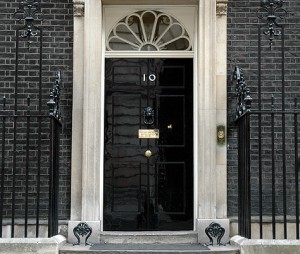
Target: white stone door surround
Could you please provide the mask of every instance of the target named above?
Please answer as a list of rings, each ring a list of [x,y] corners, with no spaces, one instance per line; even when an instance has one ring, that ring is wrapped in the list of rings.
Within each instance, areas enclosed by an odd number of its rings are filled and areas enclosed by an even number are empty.
[[[165,0],[164,4],[179,7],[184,4],[197,7],[196,15],[197,25],[194,35],[196,39],[194,59],[195,71],[195,102],[194,108],[195,134],[195,174],[195,230],[206,223],[218,220],[222,221],[227,218],[227,189],[226,144],[217,144],[217,126],[221,125],[226,126],[226,80],[227,4],[227,0]],[[103,106],[103,94],[105,46],[105,35],[103,27],[103,5],[115,5],[120,4],[129,6],[140,4],[157,6],[161,1],[150,0],[74,0],[74,10],[73,97],[72,162],[71,195],[71,222],[87,221],[100,223],[101,219],[102,181],[101,168],[103,149],[102,132]]]

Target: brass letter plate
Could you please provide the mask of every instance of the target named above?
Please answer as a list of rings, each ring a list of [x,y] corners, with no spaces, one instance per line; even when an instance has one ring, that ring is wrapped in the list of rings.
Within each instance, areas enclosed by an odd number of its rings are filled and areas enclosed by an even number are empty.
[[[138,132],[139,139],[159,139],[159,130],[157,129],[139,129],[139,134]]]

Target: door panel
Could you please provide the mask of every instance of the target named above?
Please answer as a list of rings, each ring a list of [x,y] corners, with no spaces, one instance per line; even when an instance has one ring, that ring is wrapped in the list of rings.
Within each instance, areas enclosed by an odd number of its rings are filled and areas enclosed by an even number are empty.
[[[193,59],[106,59],[105,108],[105,144],[104,187],[104,230],[193,230],[193,74]],[[159,138],[139,138],[139,129],[159,130]],[[151,151],[151,157],[144,156],[147,150]],[[150,111],[145,113],[145,109],[151,107]]]
[[[159,140],[159,147],[165,147],[184,146],[185,144],[185,99],[184,95],[158,95],[157,100],[160,107],[157,107],[158,117],[159,129],[161,134],[161,138]]]
[[[112,137],[112,141],[114,145],[139,145],[139,139],[136,138],[136,134],[138,131],[140,124],[140,115],[141,101],[142,99],[140,95],[129,95],[119,94],[115,93],[117,94],[112,95],[111,115]]]

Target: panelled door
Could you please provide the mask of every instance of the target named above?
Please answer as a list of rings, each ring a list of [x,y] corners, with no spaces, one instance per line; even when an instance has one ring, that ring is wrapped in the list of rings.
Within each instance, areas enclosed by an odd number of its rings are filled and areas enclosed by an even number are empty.
[[[105,102],[105,108],[104,199],[104,230],[193,230],[193,59],[106,59]]]

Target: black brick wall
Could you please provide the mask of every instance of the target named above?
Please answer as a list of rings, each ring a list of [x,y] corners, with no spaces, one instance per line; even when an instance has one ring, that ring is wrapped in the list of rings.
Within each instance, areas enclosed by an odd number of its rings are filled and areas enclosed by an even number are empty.
[[[46,106],[48,92],[54,80],[54,72],[60,68],[62,72],[62,92],[61,105],[63,126],[61,140],[61,152],[60,161],[61,165],[60,188],[60,209],[59,213],[60,219],[68,219],[70,206],[71,133],[72,79],[72,53],[73,33],[72,0],[42,0],[41,4],[44,20],[40,25],[43,29],[44,42],[43,47],[43,92],[43,102]],[[245,72],[245,77],[250,88],[254,99],[253,104],[254,109],[257,104],[257,31],[258,21],[256,13],[260,0],[229,0],[228,17],[228,215],[237,215],[237,129],[234,123],[235,109],[235,87],[230,81],[231,74],[236,64],[243,68]],[[8,105],[13,103],[14,95],[15,33],[16,23],[12,14],[17,10],[19,1],[15,0],[6,1],[2,0],[0,6],[0,96],[5,95],[8,99]],[[291,108],[292,96],[300,94],[300,57],[300,27],[300,0],[286,0],[284,6],[288,10],[289,14],[286,20],[287,25],[286,34],[286,55],[287,108]],[[277,88],[280,82],[276,81],[279,77],[275,70],[280,69],[278,62],[278,45],[276,41],[273,53],[268,53],[266,48],[263,55],[265,63],[272,59],[274,64],[264,66],[264,77],[266,84],[263,90],[265,100],[263,107],[270,108],[270,93],[274,93],[279,108],[280,92]],[[29,82],[36,83],[36,68],[38,61],[34,55],[35,49],[32,44],[32,59],[23,62],[21,78],[25,85]],[[25,95],[36,96],[36,90],[23,86]],[[45,113],[48,108],[44,107]]]
[[[71,160],[72,94],[72,58],[73,36],[73,11],[72,0],[41,0],[41,10],[44,15],[42,22],[37,22],[36,25],[43,29],[42,92],[42,114],[47,115],[48,108],[47,103],[49,96],[49,92],[55,80],[55,71],[60,69],[62,73],[61,108],[63,125],[60,146],[61,150],[60,157],[59,219],[68,219],[70,212],[70,182]],[[16,34],[16,28],[23,25],[16,22],[13,14],[18,9],[20,1],[16,0],[5,1],[1,0],[0,5],[0,97],[1,103],[0,110],[2,110],[2,99],[4,95],[7,99],[7,108],[13,109],[14,100],[15,60],[16,44],[15,46]],[[31,96],[31,110],[33,114],[38,108],[38,91],[37,87],[38,83],[39,67],[39,43],[38,39],[34,39],[29,52],[27,52],[25,41],[20,40],[19,63],[19,87],[20,99],[18,102],[18,109],[20,113],[24,112],[27,96]],[[22,137],[22,128],[18,128],[18,132]],[[10,167],[9,162],[6,162],[8,167]],[[20,210],[25,208],[20,205]],[[22,200],[22,194],[18,197]],[[4,178],[9,181],[10,177]],[[20,188],[24,185],[20,183]],[[11,186],[11,183],[6,183]]]
[[[238,168],[237,161],[238,152],[237,147],[237,128],[234,122],[235,116],[235,85],[230,80],[235,64],[244,69],[245,78],[251,91],[251,95],[253,99],[252,108],[257,110],[258,104],[258,98],[257,94],[258,88],[258,24],[263,24],[257,17],[257,10],[260,5],[260,0],[229,0],[228,19],[228,212],[229,216],[237,215],[238,208],[237,199],[238,195],[237,190],[237,172]],[[285,103],[286,109],[292,109],[294,103],[293,98],[300,95],[300,25],[300,1],[296,0],[285,0],[283,7],[289,12],[286,19],[285,40],[285,90],[286,94],[285,99]],[[271,52],[266,37],[262,37],[262,97],[262,109],[271,109],[271,93],[275,98],[275,109],[282,109],[281,94],[281,42],[279,38],[275,39],[275,44]],[[257,211],[257,207],[255,204],[258,200],[257,191],[258,187],[257,170],[257,156],[253,155],[251,173],[252,171],[253,207],[253,211]],[[278,177],[276,181],[276,192],[278,195],[278,201],[277,205],[279,212],[282,212],[282,177],[279,165],[276,174]],[[292,153],[293,129],[291,129],[292,120],[288,117],[285,119],[287,127],[287,154]],[[280,141],[281,121],[281,117],[274,118],[278,132],[276,137],[277,143],[276,151],[280,154],[281,146]],[[288,186],[293,182],[293,166],[294,160],[291,156],[292,160],[287,159],[288,179]],[[264,202],[265,211],[270,212],[270,194],[265,191]],[[253,140],[257,137],[257,118],[252,120],[253,130],[251,136]],[[263,175],[266,186],[270,189],[271,176],[269,172]],[[263,134],[266,142],[271,139],[270,129],[265,128]],[[265,170],[270,171],[269,165],[270,161],[265,161]],[[263,122],[269,124],[271,120],[267,117],[263,117]],[[257,148],[257,144],[254,142],[251,147],[253,153]],[[278,163],[282,160],[282,156],[278,154],[277,159]],[[264,156],[271,152],[268,150],[264,150]],[[295,204],[288,204],[292,206],[291,210],[294,210]],[[293,190],[288,190],[289,195],[293,194]]]

